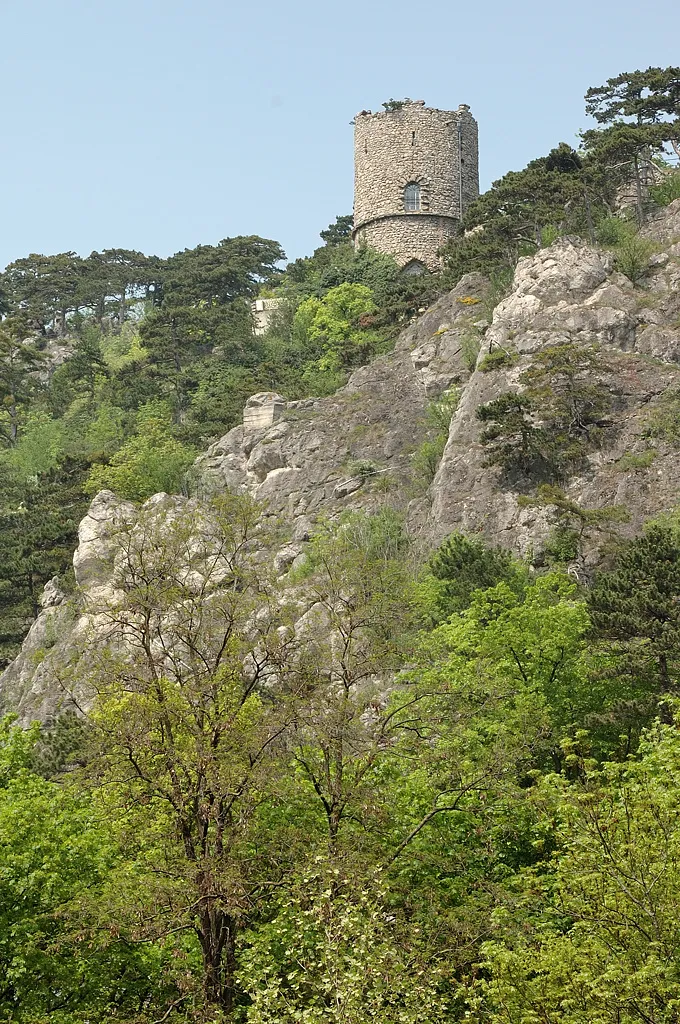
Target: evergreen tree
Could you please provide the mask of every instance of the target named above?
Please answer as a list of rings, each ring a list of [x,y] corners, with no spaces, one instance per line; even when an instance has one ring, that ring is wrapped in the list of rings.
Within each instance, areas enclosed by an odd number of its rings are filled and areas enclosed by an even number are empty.
[[[509,551],[498,548],[487,548],[480,539],[466,537],[458,532],[450,535],[430,559],[428,565],[432,574],[440,583],[435,601],[437,621],[442,621],[468,607],[474,591],[487,589],[504,580],[511,586],[521,587],[525,577],[520,566],[515,563]]]
[[[680,545],[672,529],[661,525],[651,525],[641,537],[629,543],[619,556],[614,570],[600,573],[589,595],[589,606],[596,635],[612,643],[614,652],[633,671],[655,679],[657,691],[662,694],[680,694]]]
[[[641,225],[645,219],[645,183],[642,171],[644,163],[650,161],[652,156],[670,142],[678,152],[680,141],[680,68],[672,67],[664,69],[651,67],[646,70],[624,73],[608,80],[603,86],[591,87],[586,94],[586,111],[605,128],[587,130],[583,135],[584,144],[594,160],[607,168],[616,182],[623,183],[627,176],[635,181],[637,217]]]

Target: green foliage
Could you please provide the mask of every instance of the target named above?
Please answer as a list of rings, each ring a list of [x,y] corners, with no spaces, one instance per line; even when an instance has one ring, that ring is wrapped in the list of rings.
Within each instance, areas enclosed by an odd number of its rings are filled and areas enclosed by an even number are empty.
[[[5,465],[0,476],[0,665],[4,666],[15,653],[38,610],[41,592],[46,582],[56,574],[68,578],[77,534],[77,526],[86,509],[86,500],[81,487],[82,465],[68,458],[61,466],[39,481],[23,479]]]
[[[0,724],[0,1001],[0,1017],[27,1023],[53,1018],[74,1024],[93,1016],[106,1021],[118,1010],[132,1015],[141,1000],[156,987],[158,959],[156,952],[122,946],[113,934],[96,936],[87,930],[82,914],[82,901],[100,885],[115,863],[115,851],[89,796],[41,777],[31,770],[32,752],[37,736],[35,728],[25,733],[6,719]]]
[[[534,496],[521,496],[518,503],[522,507],[536,506],[550,509],[555,526],[545,545],[543,555],[548,564],[568,562],[584,556],[586,545],[591,545],[594,540],[600,542],[603,538],[608,542],[614,538],[617,526],[629,520],[629,514],[623,506],[606,506],[588,510],[566,495],[559,487],[548,484],[540,484]]]
[[[677,680],[680,667],[680,607],[677,600],[680,584],[680,548],[677,536],[669,526],[651,524],[643,535],[626,545],[618,557],[615,568],[599,574],[589,595],[589,603],[593,622],[600,636],[610,642],[614,656],[626,665],[629,672],[650,683],[659,695],[677,693]]]
[[[507,472],[519,472],[530,476],[539,475],[555,476],[560,472],[556,464],[554,447],[549,433],[537,425],[534,417],[532,403],[525,395],[509,393],[476,408],[476,416],[484,425],[479,438],[487,453],[487,464],[499,466]]]
[[[610,216],[602,219],[598,225],[596,233],[597,239],[600,244],[607,246],[616,247],[636,234],[636,230],[635,226],[632,222],[621,217]]]
[[[650,196],[657,205],[664,207],[669,205],[676,200],[680,198],[680,172],[676,171],[667,175],[660,184],[650,188]]]
[[[680,390],[671,387],[653,404],[648,413],[645,426],[645,436],[661,438],[676,446],[680,445]]]
[[[532,160],[523,171],[511,171],[493,184],[491,189],[472,203],[464,217],[466,232],[447,246],[444,254],[448,271],[454,280],[473,270],[486,274],[502,273],[514,267],[519,256],[533,253],[544,244],[551,244],[560,233],[583,229],[592,218],[592,209],[598,202],[596,172],[584,166],[580,156],[568,145],[562,143],[545,157]]]
[[[516,905],[526,908],[523,921],[508,908],[495,917],[497,940],[485,948],[490,981],[483,983],[484,997],[478,1018],[498,1024],[529,1024],[539,1019],[557,1019],[568,1024],[616,1020],[624,1024],[639,1024],[650,1021],[669,1024],[676,1020],[679,1000],[677,899],[680,890],[678,813],[680,749],[677,726],[653,731],[646,739],[639,763],[608,764],[602,772],[590,772],[584,785],[576,789],[556,785],[547,788],[546,799],[557,808],[559,855],[547,867],[547,876],[528,873],[519,880]]]
[[[429,594],[427,614],[432,622],[440,622],[468,608],[474,592],[494,587],[502,581],[520,594],[527,582],[525,569],[513,559],[509,552],[499,548],[491,549],[485,546],[481,540],[454,533],[449,536],[428,562],[429,571],[438,583]]]
[[[634,286],[641,284],[650,272],[650,258],[656,250],[656,245],[638,236],[632,236],[623,239],[619,244],[616,251],[615,262],[616,269],[628,277]]]
[[[464,365],[469,372],[473,372],[476,366],[481,347],[481,336],[478,331],[468,330],[461,337],[460,343],[461,355]]]
[[[413,467],[416,474],[425,481],[428,487],[434,478],[447,442],[451,420],[459,402],[460,392],[455,387],[447,391],[438,399],[429,403],[426,412],[426,424],[428,428],[428,435],[417,449],[413,456]]]
[[[626,453],[617,461],[616,466],[619,471],[623,472],[634,471],[638,469],[646,469],[650,467],[658,454],[655,448],[648,448],[647,450],[637,453]]]
[[[513,350],[509,350],[501,348],[495,348],[486,354],[482,359],[479,364],[480,371],[485,373],[492,372],[498,369],[508,368],[517,362],[517,353]]]
[[[111,592],[99,597],[95,632],[82,620],[72,661],[59,666],[59,684],[88,708],[61,716],[41,732],[0,725],[0,1018],[27,1024],[191,1022],[434,1022],[672,1024],[677,1016],[677,728],[659,727],[636,749],[641,731],[658,710],[669,721],[680,671],[678,516],[668,516],[636,540],[613,547],[622,508],[585,509],[552,482],[518,501],[547,510],[553,529],[532,568],[474,538],[451,535],[426,566],[401,517],[389,509],[319,525],[302,564],[281,585],[261,553],[286,543],[284,527],[246,498],[224,497],[210,504],[175,499],[170,517],[153,505],[121,529]],[[267,238],[227,239],[161,260],[128,250],[26,257],[2,277],[0,347],[0,657],[4,666],[35,616],[42,587],[55,574],[68,592],[71,553],[88,492],[107,485],[137,502],[158,490],[178,490],[197,447],[238,422],[244,399],[256,390],[279,390],[290,397],[331,392],[355,366],[387,348],[396,332],[461,272],[490,272],[491,285],[462,300],[482,319],[504,295],[517,257],[575,232],[613,248],[619,261],[641,242],[630,222],[609,217],[619,184],[648,157],[637,145],[669,134],[679,95],[677,69],[651,69],[606,85],[600,122],[616,128],[578,154],[565,145],[498,182],[469,212],[468,232],[451,245],[447,275],[403,276],[394,260],[350,243],[351,217],[336,218],[313,256],[277,270],[282,250]],[[599,443],[608,427],[613,388],[608,361],[595,348],[556,344],[534,356],[515,393],[479,409],[488,460],[526,479],[563,480]],[[459,396],[453,389],[427,408],[425,444],[413,461],[428,482],[439,463]],[[680,434],[674,388],[651,408],[647,431],[674,444]],[[253,337],[248,301],[258,293],[285,300],[267,335]],[[68,333],[63,365],[46,373],[40,349]],[[362,459],[350,471],[371,476],[373,497],[387,476]],[[483,370],[510,365],[515,353],[493,351],[480,362]],[[610,551],[590,587],[593,552],[606,540]]]
[[[536,355],[533,362],[520,378],[525,390],[519,393],[508,393],[476,409],[477,418],[485,425],[479,437],[487,452],[488,464],[499,465],[507,472],[553,481],[566,475],[591,447],[598,443],[611,405],[611,395],[606,383],[609,367],[597,350],[567,343],[546,347]]]
[[[578,530],[563,523],[558,523],[551,531],[545,542],[543,552],[546,563],[551,566],[563,566],[575,560],[580,553],[580,538]]]
[[[305,337],[308,343],[316,344],[320,352],[319,368],[323,370],[336,370],[365,362],[378,349],[381,338],[371,327],[377,309],[371,289],[364,285],[345,283],[329,290],[323,299],[310,298],[301,303],[295,315],[293,330]]]
[[[195,450],[185,445],[173,435],[167,409],[162,403],[150,403],[141,409],[137,417],[138,432],[121,446],[106,465],[98,464],[92,468],[85,484],[86,493],[93,494],[108,487],[121,497],[140,502],[155,493],[163,491],[172,493],[180,490],[184,476],[195,457]]]
[[[406,103],[410,102],[408,97],[402,100],[396,100],[393,98],[391,98],[387,101],[382,103],[384,110],[388,112],[393,112],[401,109]]]
[[[439,1024],[448,1019],[447,1002],[441,991],[447,974],[445,964],[430,954],[418,933],[407,935],[396,923],[379,875],[369,887],[357,888],[355,879],[338,877],[337,871],[305,878],[284,901],[273,921],[249,934],[249,945],[239,977],[251,1000],[244,1019],[251,1024],[317,1024],[322,1021],[349,1024],[418,1024],[426,1013],[428,1021]]]
[[[327,246],[337,245],[347,242],[351,237],[353,226],[353,214],[337,216],[335,222],[326,229],[320,232],[320,236]]]

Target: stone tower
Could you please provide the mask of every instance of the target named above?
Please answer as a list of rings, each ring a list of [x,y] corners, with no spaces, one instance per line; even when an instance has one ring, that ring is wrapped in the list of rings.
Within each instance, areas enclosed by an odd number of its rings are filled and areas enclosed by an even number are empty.
[[[407,273],[421,273],[425,268],[437,271],[442,263],[436,253],[446,241],[459,232],[462,213],[479,194],[477,123],[465,104],[453,112],[426,107],[423,101],[407,101],[392,110],[376,113],[362,111],[355,119],[354,245],[358,247],[363,244],[392,255]]]

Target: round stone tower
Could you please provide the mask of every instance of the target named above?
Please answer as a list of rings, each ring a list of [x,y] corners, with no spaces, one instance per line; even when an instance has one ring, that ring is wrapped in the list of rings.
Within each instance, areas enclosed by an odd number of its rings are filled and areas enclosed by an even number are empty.
[[[364,244],[393,256],[407,273],[420,273],[425,269],[438,270],[442,264],[437,251],[459,231],[462,213],[479,194],[478,158],[478,127],[466,104],[453,111],[444,111],[426,107],[423,101],[408,101],[377,114],[363,110],[355,119],[354,245]]]

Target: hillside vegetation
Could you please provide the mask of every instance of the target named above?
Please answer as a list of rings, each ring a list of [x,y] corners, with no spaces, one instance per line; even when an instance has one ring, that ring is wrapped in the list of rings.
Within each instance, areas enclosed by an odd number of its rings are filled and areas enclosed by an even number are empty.
[[[680,603],[680,514],[672,504],[633,537],[627,507],[578,501],[568,487],[588,474],[632,408],[641,424],[624,466],[644,492],[655,458],[674,466],[680,442],[680,385],[667,358],[626,349],[630,320],[644,310],[674,353],[678,237],[662,245],[653,229],[660,212],[680,197],[680,68],[625,74],[587,92],[587,108],[599,123],[577,152],[564,144],[499,181],[472,206],[440,274],[408,279],[387,256],[350,247],[351,218],[339,217],[313,256],[286,266],[278,243],[256,237],[226,239],[163,259],[125,250],[19,258],[0,276],[0,645],[7,665],[35,619],[21,671],[50,673],[65,710],[24,729],[9,714],[0,725],[0,1019],[28,1024],[421,1024],[677,1024],[680,1019]],[[539,547],[510,550],[456,530],[430,551],[413,526],[429,485],[448,471],[455,501],[473,510],[491,486],[502,504],[551,521]],[[249,440],[237,426],[246,397],[264,389],[327,404],[292,407],[289,420]],[[292,509],[301,492],[281,488],[268,503],[205,482],[220,471],[257,489],[271,474],[299,474],[307,463],[315,520]],[[387,453],[401,475],[358,457],[340,478],[319,469],[332,432]],[[477,454],[458,469],[455,450],[443,458],[452,418],[465,412]],[[271,330],[254,336],[249,303],[257,294],[283,299]],[[81,536],[74,583],[70,566],[78,524],[101,489]],[[592,277],[564,302],[561,276]],[[372,367],[383,368],[384,394],[368,395]],[[579,302],[609,343],[592,341]],[[523,287],[544,273],[542,300]],[[413,413],[418,392],[423,422],[395,424]],[[458,493],[456,480],[473,480],[477,494]],[[585,305],[600,288],[607,304]],[[364,506],[341,505],[360,492]]]

